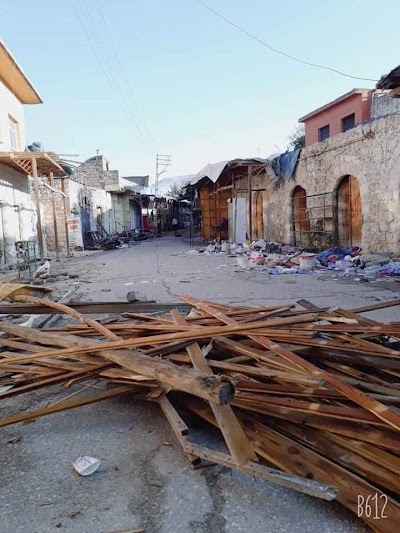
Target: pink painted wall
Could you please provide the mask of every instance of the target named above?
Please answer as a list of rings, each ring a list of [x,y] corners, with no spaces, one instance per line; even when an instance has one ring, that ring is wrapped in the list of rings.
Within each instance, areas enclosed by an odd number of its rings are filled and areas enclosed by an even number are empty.
[[[305,126],[306,146],[318,142],[318,129],[329,124],[330,128],[330,137],[342,132],[342,125],[341,120],[345,117],[353,113],[355,114],[355,125],[370,118],[370,112],[372,91],[366,91],[361,93],[357,93],[350,96],[342,101],[333,104],[326,109],[304,121]]]

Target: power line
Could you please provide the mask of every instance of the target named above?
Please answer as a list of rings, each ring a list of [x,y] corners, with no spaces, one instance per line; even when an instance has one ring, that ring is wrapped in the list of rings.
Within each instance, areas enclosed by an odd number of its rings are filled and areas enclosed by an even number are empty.
[[[115,46],[113,38],[103,10],[102,5],[100,0],[96,0],[97,5],[99,13],[106,31],[110,43],[123,80],[126,85],[127,89],[129,95],[134,99],[134,92],[131,85],[130,81],[126,74],[125,70],[123,66],[118,52]],[[148,138],[152,140],[151,134],[149,129],[144,119],[142,119],[140,125],[142,130],[144,130]],[[136,116],[137,121],[139,122],[138,116]],[[135,99],[134,102],[136,104]]]
[[[252,34],[240,26],[228,19],[223,15],[212,8],[205,2],[202,0],[197,0],[198,4],[199,3],[209,11],[230,25],[237,29],[244,34],[252,39],[275,53],[279,54],[297,62],[310,66],[330,71],[338,74],[342,76],[354,79],[368,81],[377,82],[378,80],[367,78],[360,77],[351,75],[330,67],[306,61],[291,55],[275,48],[270,45],[261,39]]]
[[[83,0],[78,0],[81,10],[81,16],[77,8],[75,11],[88,41],[101,67],[106,78],[110,85],[116,92],[120,98],[122,109],[133,131],[138,134],[140,142],[144,145],[147,143],[146,139],[130,108],[127,99],[120,82],[113,69],[112,64],[107,54],[103,44],[99,38],[96,31],[96,27],[85,5]],[[83,21],[82,16],[86,21],[86,25]],[[90,35],[89,29],[92,31]]]

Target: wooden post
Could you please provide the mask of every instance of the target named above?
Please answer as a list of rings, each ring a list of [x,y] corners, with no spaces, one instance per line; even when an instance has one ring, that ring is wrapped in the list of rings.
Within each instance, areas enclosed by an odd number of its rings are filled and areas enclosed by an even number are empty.
[[[141,232],[144,233],[143,215],[142,195],[140,193],[140,212],[141,228]]]
[[[64,194],[63,197],[64,220],[65,226],[66,243],[67,251],[67,255],[69,258],[70,254],[70,247],[68,229],[68,225],[67,204],[67,198],[65,195],[65,179],[67,178],[61,178],[61,189]]]
[[[44,248],[42,228],[41,218],[40,203],[39,184],[38,180],[37,163],[35,158],[32,158],[32,173],[34,180],[35,202],[36,206],[37,220],[37,229],[38,239],[40,258],[43,263],[44,260]]]
[[[252,168],[249,164],[248,169],[248,215],[249,217],[248,236],[250,243],[252,240]]]
[[[58,231],[57,222],[56,205],[55,192],[51,191],[52,203],[53,218],[54,230],[54,241],[55,245],[56,261],[58,262],[60,261],[59,252],[59,246]],[[53,172],[50,172],[50,185],[54,190],[54,176]]]

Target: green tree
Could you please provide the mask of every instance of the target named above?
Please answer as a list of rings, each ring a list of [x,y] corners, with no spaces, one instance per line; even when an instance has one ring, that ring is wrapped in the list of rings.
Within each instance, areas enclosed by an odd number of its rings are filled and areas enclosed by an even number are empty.
[[[298,124],[300,125],[296,126],[288,138],[289,142],[288,146],[288,150],[293,150],[300,149],[305,147],[305,132],[304,125],[302,124]]]

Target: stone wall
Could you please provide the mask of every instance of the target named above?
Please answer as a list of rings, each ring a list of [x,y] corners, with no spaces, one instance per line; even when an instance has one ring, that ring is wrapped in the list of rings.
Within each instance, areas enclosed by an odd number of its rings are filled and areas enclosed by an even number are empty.
[[[109,163],[104,156],[99,155],[88,159],[77,168],[72,175],[72,179],[77,182],[88,187],[103,189],[108,188],[110,189],[119,187],[119,175],[118,171],[109,171]]]
[[[266,240],[293,243],[294,239],[293,228],[292,195],[295,187],[299,185],[306,190],[307,195],[326,193],[332,193],[333,203],[335,199],[335,192],[342,178],[347,175],[356,177],[360,187],[362,218],[361,246],[366,251],[386,250],[400,255],[400,202],[399,198],[400,184],[400,115],[391,115],[356,127],[348,131],[303,149],[293,179],[277,187],[270,176],[264,176],[264,204],[265,236]]]
[[[391,114],[400,114],[400,98],[394,98],[389,96],[389,91],[377,91],[372,95],[371,108],[371,118],[375,118],[384,117]]]
[[[16,253],[15,242],[20,240],[31,241],[36,241],[36,212],[30,192],[29,178],[25,175],[3,164],[0,164],[0,266],[16,264]]]

